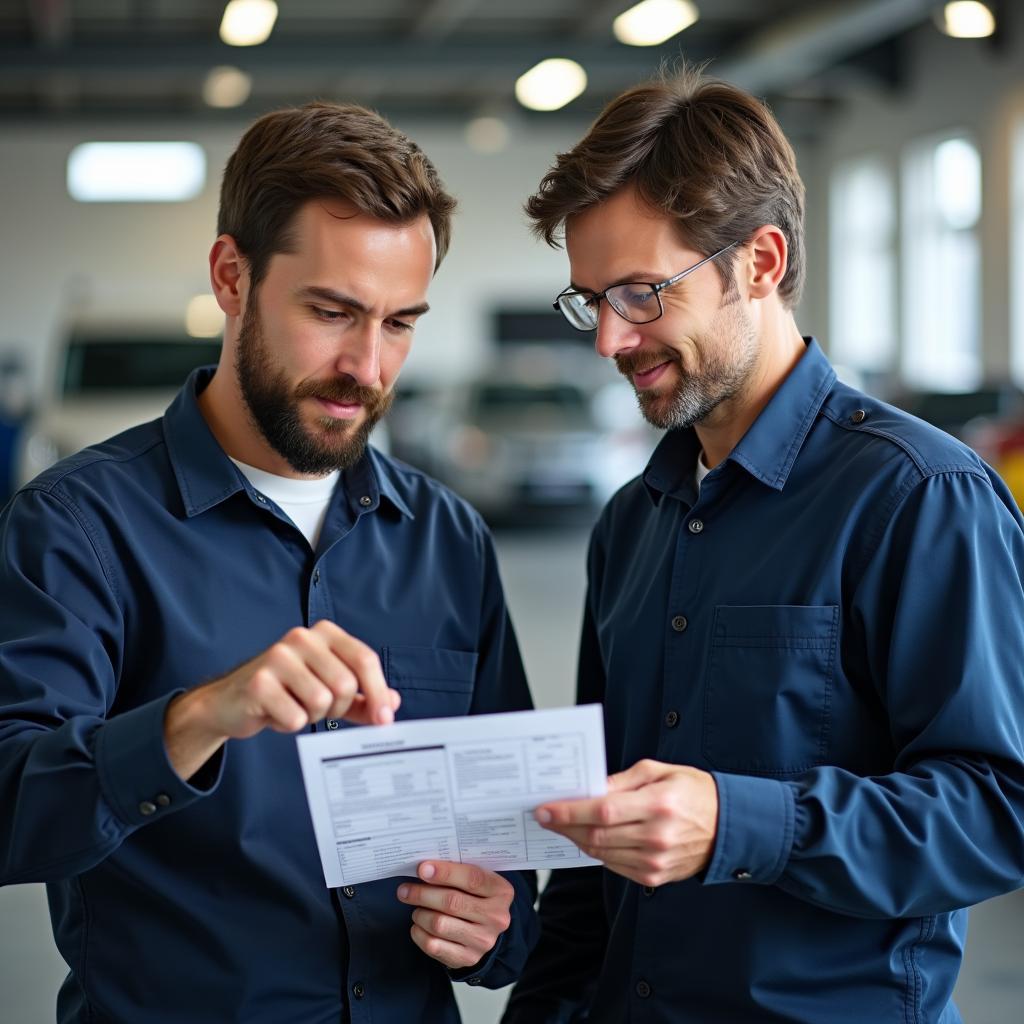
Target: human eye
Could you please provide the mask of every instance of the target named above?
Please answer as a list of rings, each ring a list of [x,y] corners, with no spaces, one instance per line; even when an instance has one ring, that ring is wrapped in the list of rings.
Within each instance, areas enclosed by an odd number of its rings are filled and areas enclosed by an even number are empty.
[[[642,307],[652,302],[655,297],[654,291],[646,284],[632,284],[624,286],[625,297],[626,301],[633,306]]]
[[[415,324],[413,323],[394,318],[389,318],[386,322],[390,329],[399,333],[410,333],[414,330]]]
[[[344,311],[328,309],[311,304],[310,308],[316,318],[326,323],[338,323],[349,315]]]

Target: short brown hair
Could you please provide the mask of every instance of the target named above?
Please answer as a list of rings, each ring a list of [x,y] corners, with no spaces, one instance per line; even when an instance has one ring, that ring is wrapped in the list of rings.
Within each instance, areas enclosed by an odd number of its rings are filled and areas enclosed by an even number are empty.
[[[340,198],[352,202],[361,212],[382,220],[403,223],[427,213],[433,227],[437,252],[435,270],[449,247],[455,199],[447,193],[434,166],[418,146],[379,115],[360,106],[315,102],[296,108],[282,109],[259,118],[246,132],[226,164],[221,187],[217,231],[232,236],[248,262],[253,288],[260,284],[271,255],[291,249],[289,230],[294,216],[307,201],[320,198]]]
[[[700,69],[684,68],[680,73],[629,89],[606,107],[586,135],[571,151],[560,155],[525,206],[536,234],[552,245],[569,217],[605,200],[625,186],[634,185],[640,197],[653,208],[677,219],[682,238],[701,253],[710,254],[737,240],[745,240],[760,226],[773,223],[783,231],[788,245],[788,265],[778,292],[790,309],[798,303],[805,277],[803,225],[804,187],[797,170],[794,152],[768,108],[759,100],[731,84],[705,77]],[[727,287],[733,285],[731,271],[734,249],[720,257],[719,271]]]

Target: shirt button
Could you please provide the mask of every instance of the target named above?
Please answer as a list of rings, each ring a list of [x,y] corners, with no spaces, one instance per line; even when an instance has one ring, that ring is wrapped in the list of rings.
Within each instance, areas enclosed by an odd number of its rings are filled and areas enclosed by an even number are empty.
[[[359,504],[363,507],[369,507],[372,503],[372,498],[365,495],[359,498]]]
[[[746,881],[751,880],[752,876],[751,872],[745,868],[734,870],[733,874],[733,878],[738,881]]]
[[[688,524],[688,528],[691,533],[695,535],[701,533],[704,528],[704,524],[702,520],[698,519],[691,519]]]
[[[146,800],[148,801],[142,801],[138,806],[139,813],[145,816],[149,816],[156,812],[157,808],[153,802]]]
[[[655,891],[654,887],[646,885],[642,887],[642,892],[644,896],[649,897],[653,896]]]
[[[675,615],[671,621],[671,625],[674,631],[678,632],[682,632],[686,630],[688,625],[688,621],[684,615]]]
[[[639,980],[635,987],[636,994],[641,998],[646,999],[651,995],[651,986],[644,980]]]
[[[314,586],[318,585],[320,581],[320,570],[316,569],[314,572],[313,579]]]
[[[352,987],[352,991],[355,998],[360,999],[364,997],[365,993],[365,987],[363,983],[357,982]]]
[[[265,504],[267,500],[261,493],[254,492],[254,496],[257,501],[261,503]]]
[[[335,730],[339,728],[339,722],[334,719],[328,719],[326,722],[326,726],[328,730]]]
[[[670,710],[665,716],[665,725],[669,728],[675,728],[679,721],[679,714],[674,710]]]
[[[157,806],[164,808],[170,805],[171,801],[170,797],[166,794],[162,793],[155,796],[155,802]]]
[[[483,979],[477,976],[474,976],[466,979],[466,984],[473,986],[477,986],[481,984]]]
[[[343,894],[350,899],[355,897],[356,893],[356,889],[352,886],[344,886],[342,889]]]
[[[850,417],[851,422],[855,424],[861,424],[866,418],[866,412],[862,409],[857,409]]]

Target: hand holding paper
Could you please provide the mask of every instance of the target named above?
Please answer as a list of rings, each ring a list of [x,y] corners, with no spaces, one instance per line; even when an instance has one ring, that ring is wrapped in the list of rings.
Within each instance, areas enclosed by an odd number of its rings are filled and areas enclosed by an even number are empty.
[[[422,860],[477,864],[492,871],[594,864],[569,840],[540,828],[532,812],[542,802],[603,796],[607,784],[602,715],[599,705],[574,708],[413,721],[375,728],[348,728],[298,737],[299,756],[326,882],[333,887],[398,875],[415,875]]]

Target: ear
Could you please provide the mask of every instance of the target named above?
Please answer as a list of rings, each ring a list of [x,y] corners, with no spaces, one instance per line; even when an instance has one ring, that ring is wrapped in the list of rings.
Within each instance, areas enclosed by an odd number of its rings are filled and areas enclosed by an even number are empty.
[[[781,229],[774,225],[765,225],[755,231],[747,243],[750,256],[747,266],[747,276],[748,292],[751,298],[764,299],[776,291],[788,267],[788,248],[786,239]]]
[[[239,316],[244,309],[248,284],[248,271],[246,261],[232,236],[223,233],[215,240],[209,255],[210,279],[213,293],[220,307],[227,316]]]

